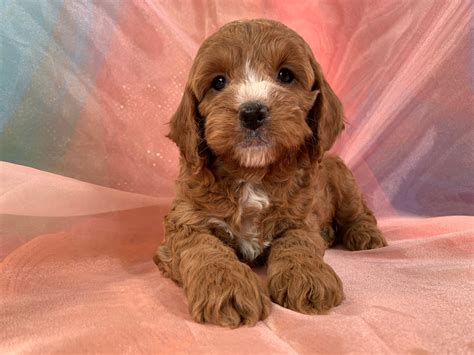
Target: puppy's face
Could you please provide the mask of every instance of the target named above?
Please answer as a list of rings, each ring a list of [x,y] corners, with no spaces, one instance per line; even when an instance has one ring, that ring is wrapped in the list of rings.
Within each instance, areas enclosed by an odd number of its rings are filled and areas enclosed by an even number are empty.
[[[299,150],[312,138],[318,134],[318,123],[315,115],[323,116],[328,107],[329,100],[319,96],[332,94],[337,105],[340,104],[321,75],[310,49],[300,36],[282,24],[265,20],[255,20],[229,23],[206,40],[199,50],[193,65],[182,104],[172,121],[172,129],[170,136],[182,149],[182,153],[187,155],[180,144],[186,135],[181,132],[181,138],[177,137],[180,127],[174,127],[174,121],[184,120],[179,115],[190,115],[198,134],[197,143],[204,141],[214,154],[224,160],[232,160],[242,166],[250,168],[268,166],[287,154],[291,154]],[[334,123],[336,135],[342,128],[342,110]],[[185,103],[195,106],[191,108],[182,107]],[[185,98],[191,94],[192,99]]]

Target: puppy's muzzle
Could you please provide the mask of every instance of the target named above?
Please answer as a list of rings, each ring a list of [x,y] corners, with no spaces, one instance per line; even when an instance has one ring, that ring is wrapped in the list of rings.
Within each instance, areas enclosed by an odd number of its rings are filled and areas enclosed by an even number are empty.
[[[250,103],[245,103],[241,105],[239,110],[240,114],[240,119],[242,126],[251,130],[255,130],[262,126],[268,115],[268,110],[266,106],[258,102],[248,102]]]

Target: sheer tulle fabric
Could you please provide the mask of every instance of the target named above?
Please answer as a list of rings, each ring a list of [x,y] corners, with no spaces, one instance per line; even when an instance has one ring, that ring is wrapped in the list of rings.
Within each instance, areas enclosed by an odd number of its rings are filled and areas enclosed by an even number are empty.
[[[0,156],[5,162],[0,164],[0,352],[108,352],[305,353],[350,352],[472,352],[473,284],[474,189],[473,50],[469,29],[472,9],[470,1],[250,1],[170,2],[145,0],[141,1],[7,2],[0,6]],[[168,130],[166,123],[179,102],[188,71],[201,41],[223,24],[236,18],[270,17],[288,24],[309,42],[328,79],[346,107],[346,131],[333,149],[351,166],[391,245],[384,249],[361,252],[332,249],[325,256],[345,283],[346,300],[326,316],[305,316],[274,305],[270,317],[253,328],[230,330],[194,323],[189,316],[183,290],[161,276],[150,258],[163,236],[162,220],[172,200],[178,165],[176,147],[164,137]]]

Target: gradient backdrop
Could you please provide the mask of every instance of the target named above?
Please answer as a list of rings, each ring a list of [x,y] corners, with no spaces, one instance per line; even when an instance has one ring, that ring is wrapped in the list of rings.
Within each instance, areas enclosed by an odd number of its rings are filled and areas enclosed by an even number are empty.
[[[179,352],[405,352],[474,351],[473,260],[474,212],[474,61],[473,1],[466,0],[392,0],[242,1],[80,0],[4,0],[0,2],[0,160],[0,271],[0,352],[157,352],[162,353]],[[344,104],[348,126],[333,150],[342,156],[352,169],[391,244],[383,250],[350,253],[343,250],[329,250],[326,257],[340,275],[346,287],[346,301],[327,316],[303,316],[274,305],[270,318],[254,327],[232,331],[191,322],[182,290],[160,275],[150,258],[162,237],[162,220],[174,194],[178,150],[165,136],[169,119],[178,104],[192,60],[201,42],[222,25],[234,19],[261,17],[279,20],[296,30],[308,41],[336,93]]]

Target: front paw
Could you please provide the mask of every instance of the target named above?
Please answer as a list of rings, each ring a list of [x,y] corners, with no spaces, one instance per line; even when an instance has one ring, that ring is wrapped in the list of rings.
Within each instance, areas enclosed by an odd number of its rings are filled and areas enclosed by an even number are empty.
[[[340,304],[344,298],[342,282],[332,268],[322,260],[314,258],[308,258],[295,262],[280,262],[276,265],[269,266],[269,291],[272,300],[282,306],[301,313],[311,314],[318,313],[323,313],[331,308]]]
[[[265,319],[270,313],[271,301],[260,285],[258,278],[248,266],[239,262],[234,262],[223,265],[215,265],[204,267],[196,273],[194,278],[185,286],[190,312],[193,319],[200,323],[209,323],[233,328],[243,325],[253,326],[260,320]]]
[[[346,248],[353,251],[358,250],[366,250],[380,248],[388,245],[381,232],[376,225],[369,223],[356,223],[349,228],[346,232],[343,237],[343,243]]]

